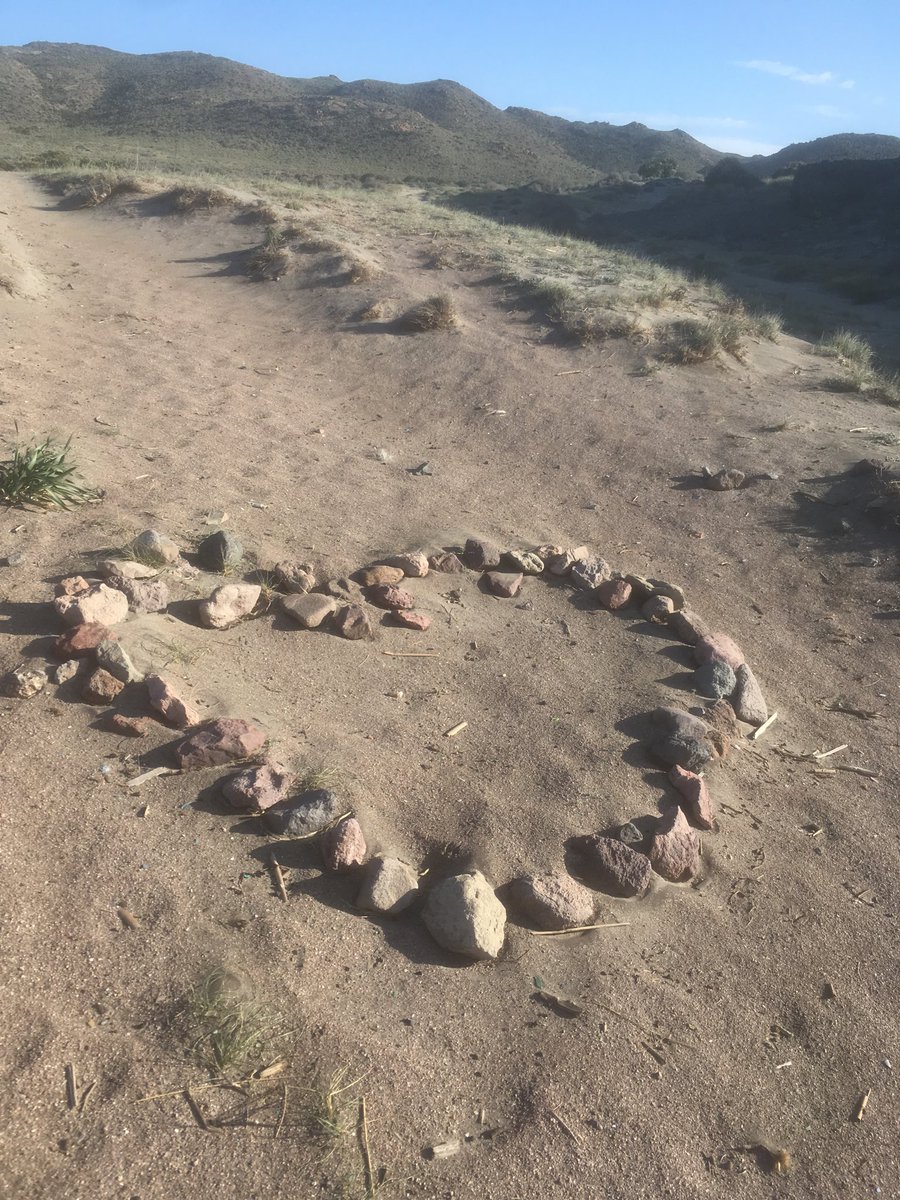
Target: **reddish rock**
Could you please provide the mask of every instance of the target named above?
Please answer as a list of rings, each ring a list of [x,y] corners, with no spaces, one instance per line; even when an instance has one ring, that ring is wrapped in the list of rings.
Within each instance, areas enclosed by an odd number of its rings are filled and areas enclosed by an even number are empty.
[[[182,698],[167,680],[156,674],[146,676],[145,682],[151,706],[163,717],[166,722],[178,729],[185,729],[198,724],[201,719],[199,712]]]
[[[682,882],[693,877],[699,867],[700,851],[698,835],[689,825],[684,813],[679,806],[673,806],[659,820],[650,849],[650,862],[657,874],[672,882]]]
[[[597,596],[600,603],[609,610],[615,611],[626,607],[631,599],[632,589],[631,585],[624,579],[613,579],[602,582],[597,589]]]
[[[434,554],[428,560],[431,570],[444,573],[460,573],[464,571],[464,565],[457,555],[450,552]]]
[[[233,718],[218,718],[204,723],[175,745],[173,751],[176,762],[182,770],[196,769],[223,765],[229,762],[247,759],[260,752],[266,744],[267,736],[264,730],[249,721]]]
[[[642,606],[641,611],[643,616],[646,620],[656,624],[667,624],[670,616],[674,610],[674,603],[670,597],[661,595],[652,595]]]
[[[128,615],[128,599],[122,592],[109,586],[105,583],[98,583],[74,594],[59,596],[54,602],[55,609],[67,625],[72,626],[82,623],[101,623],[109,626],[123,621]]]
[[[373,631],[371,621],[367,612],[359,605],[351,604],[340,607],[332,619],[333,628],[339,635],[349,640],[359,640],[373,637]]]
[[[463,558],[466,565],[475,570],[485,571],[493,570],[499,566],[502,554],[501,550],[493,543],[485,539],[469,538],[465,544]]]
[[[650,883],[652,876],[650,859],[619,840],[598,834],[572,839],[572,847],[583,855],[587,874],[596,879],[600,887],[617,895],[632,897],[643,895]]]
[[[55,585],[54,593],[56,597],[60,597],[73,596],[89,590],[92,585],[87,580],[80,576],[72,576],[61,580]]]
[[[680,794],[681,798],[680,804],[692,824],[704,830],[712,830],[715,813],[705,779],[676,765],[669,771],[669,780]]]
[[[421,550],[394,555],[385,559],[386,565],[400,569],[406,577],[418,578],[426,576],[429,572],[429,564],[427,556]]]
[[[724,663],[735,671],[746,662],[743,652],[729,636],[720,631],[700,637],[694,647],[694,655],[698,666],[720,662]]]
[[[494,595],[505,598],[515,597],[521,589],[524,576],[520,573],[515,573],[495,571],[488,571],[483,575],[489,589]]]
[[[740,737],[740,727],[734,709],[728,700],[720,699],[704,711],[704,719],[710,728],[719,731],[727,740],[732,741]]]
[[[548,873],[543,875],[522,877],[511,882],[509,889],[510,902],[530,923],[543,930],[556,930],[586,925],[593,921],[595,910],[595,899],[589,890],[564,873]]]
[[[112,703],[122,690],[125,685],[121,681],[104,669],[98,668],[87,679],[82,690],[82,698],[88,703],[96,705],[104,705]]]
[[[169,588],[163,580],[148,578],[131,578],[113,573],[108,579],[109,584],[125,594],[131,611],[140,614],[152,613],[165,611],[169,602]]]
[[[395,610],[392,615],[395,623],[405,628],[425,632],[430,626],[432,617],[407,610]]]
[[[723,759],[727,758],[731,750],[731,740],[727,737],[719,729],[711,728],[706,736],[706,740],[712,751],[712,755],[714,759]]]
[[[667,624],[678,639],[688,645],[694,646],[702,638],[709,636],[712,632],[710,628],[700,616],[688,608],[684,608],[679,611],[673,612],[669,617]]]
[[[76,625],[57,637],[53,645],[53,654],[61,660],[91,656],[102,642],[116,640],[117,635],[101,623],[91,622]]]
[[[369,595],[370,602],[379,607],[390,610],[403,609],[411,609],[414,605],[414,597],[407,591],[394,585],[382,584],[371,588]]]
[[[327,869],[337,873],[345,873],[363,864],[367,851],[367,846],[361,826],[356,818],[348,817],[326,831],[321,837],[321,847],[323,860]]]
[[[354,579],[363,587],[374,587],[384,585],[398,585],[404,577],[404,571],[398,566],[383,564],[380,564],[361,569],[355,573]]]
[[[233,807],[242,811],[263,811],[286,799],[295,777],[276,764],[269,762],[257,766],[246,769],[227,778],[222,785],[223,796]]]
[[[119,713],[111,713],[105,718],[104,727],[111,732],[132,737],[143,737],[147,735],[149,724],[148,718],[139,718],[129,717]]]

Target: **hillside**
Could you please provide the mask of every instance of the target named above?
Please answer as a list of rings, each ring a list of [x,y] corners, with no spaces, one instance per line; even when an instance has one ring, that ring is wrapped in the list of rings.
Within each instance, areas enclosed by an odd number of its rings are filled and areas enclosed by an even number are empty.
[[[801,143],[793,143],[771,155],[749,159],[747,165],[761,173],[769,175],[795,164],[810,164],[828,161],[853,160],[882,160],[900,157],[900,137],[872,133],[866,134],[843,133],[820,138]]]

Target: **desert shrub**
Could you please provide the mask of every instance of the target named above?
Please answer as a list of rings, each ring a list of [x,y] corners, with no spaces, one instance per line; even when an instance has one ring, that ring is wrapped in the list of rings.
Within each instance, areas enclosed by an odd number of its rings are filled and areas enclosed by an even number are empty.
[[[77,482],[78,470],[70,455],[70,441],[58,446],[50,439],[33,446],[19,446],[14,449],[12,458],[0,463],[0,500],[8,504],[29,504],[45,507],[69,508],[73,506],[87,503],[98,498],[98,490]]]
[[[690,318],[671,322],[662,332],[663,343],[661,357],[666,361],[682,365],[689,365],[711,360],[721,349],[736,357],[741,357],[743,346],[742,338],[746,328],[743,320],[735,315],[722,314],[706,319]]]
[[[705,183],[709,186],[726,186],[747,189],[751,189],[762,186],[762,181],[742,164],[736,157],[725,157],[715,164],[706,172]]]
[[[645,180],[670,178],[676,175],[678,171],[678,164],[674,158],[665,156],[658,156],[647,161],[639,166],[638,171],[640,178]]]
[[[222,188],[183,185],[171,189],[165,196],[174,211],[182,214],[186,214],[201,210],[209,210],[236,204],[236,198],[234,194]]]
[[[361,322],[365,322],[379,320],[383,319],[385,315],[385,307],[383,303],[378,301],[373,301],[362,308],[356,315],[356,319]]]
[[[398,327],[409,332],[419,332],[451,329],[458,324],[458,317],[451,298],[444,294],[433,296],[412,307],[398,319]]]
[[[286,244],[285,231],[270,225],[266,230],[263,243],[250,257],[248,265],[249,273],[257,279],[273,281],[281,278],[290,267],[292,256]]]
[[[842,329],[821,338],[818,344],[818,352],[826,356],[837,358],[845,365],[853,365],[859,368],[871,369],[873,361],[873,354],[871,346],[860,336],[846,329]]]

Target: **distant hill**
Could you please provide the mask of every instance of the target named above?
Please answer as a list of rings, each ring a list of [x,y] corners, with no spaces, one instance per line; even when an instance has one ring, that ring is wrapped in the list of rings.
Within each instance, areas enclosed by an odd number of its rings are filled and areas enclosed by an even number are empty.
[[[843,133],[828,136],[802,143],[793,143],[769,156],[756,156],[746,161],[747,165],[759,174],[772,174],[796,164],[809,164],[830,161],[855,160],[880,160],[900,157],[900,138],[888,135]]]

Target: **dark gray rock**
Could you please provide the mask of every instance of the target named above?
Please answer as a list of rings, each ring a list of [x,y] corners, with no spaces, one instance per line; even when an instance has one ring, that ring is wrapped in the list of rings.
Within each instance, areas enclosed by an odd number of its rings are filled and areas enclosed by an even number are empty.
[[[262,819],[269,830],[278,836],[304,837],[320,831],[347,812],[349,806],[330,789],[315,789],[276,804],[266,810]]]
[[[717,700],[729,697],[734,690],[737,682],[735,672],[727,663],[717,660],[703,665],[697,669],[694,675],[694,688],[702,696]]]
[[[219,573],[238,566],[244,558],[244,546],[230,531],[218,530],[202,541],[197,548],[197,558],[204,568]]]
[[[669,767],[677,765],[695,773],[701,771],[710,760],[712,756],[710,748],[705,742],[693,737],[675,733],[657,740],[651,745],[651,754]]]

